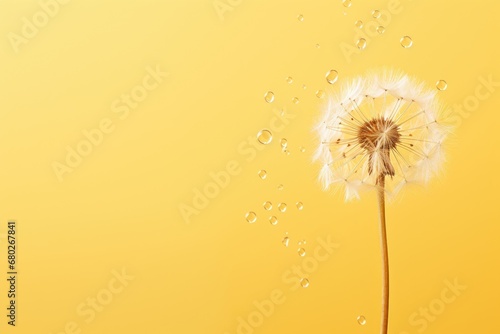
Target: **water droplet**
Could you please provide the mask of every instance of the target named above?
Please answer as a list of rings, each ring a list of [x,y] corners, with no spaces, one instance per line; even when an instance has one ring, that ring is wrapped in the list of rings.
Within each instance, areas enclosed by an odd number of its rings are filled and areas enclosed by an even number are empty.
[[[306,151],[305,147],[300,147],[300,152],[304,153]]]
[[[283,245],[286,247],[290,246],[289,245],[289,237],[287,236],[285,236],[282,240]]]
[[[373,10],[372,13],[372,17],[375,18],[379,18],[381,14],[379,10]]]
[[[363,29],[363,22],[361,20],[357,20],[355,23],[355,25],[356,27],[361,29],[362,27]]]
[[[359,47],[357,48],[361,50],[365,49],[365,48],[367,44],[366,39],[362,38],[361,38],[357,41],[356,46]]]
[[[298,251],[299,256],[304,257],[306,254],[306,250],[303,248],[299,248]]]
[[[279,184],[281,185],[278,185],[278,190],[280,190],[280,191],[284,189],[284,188],[283,184]]]
[[[320,44],[316,44],[315,46],[316,48],[320,48]]]
[[[299,103],[299,99],[296,97],[295,96],[292,100],[292,101],[294,104],[298,104]]]
[[[302,201],[301,203],[300,201],[296,203],[296,206],[298,210],[303,210],[303,206],[304,208]]]
[[[272,224],[270,225],[276,225],[278,224],[278,220],[276,216],[272,216],[269,218],[269,222]]]
[[[324,98],[325,94],[326,93],[322,90],[317,90],[316,93],[316,97],[320,98]]]
[[[383,34],[385,31],[385,27],[383,26],[379,26],[377,27],[377,31],[379,34]]]
[[[301,22],[305,21],[304,20],[304,16],[301,14],[299,15],[298,15],[297,19]]]
[[[266,129],[264,129],[258,132],[260,133],[257,134],[257,138],[260,143],[268,145],[267,144],[271,143],[273,136],[272,138],[272,133],[268,130]]]
[[[265,178],[266,180],[267,175],[267,171],[265,170],[259,170],[258,175],[260,178],[264,180]]]
[[[329,84],[333,84],[337,81],[338,77],[338,73],[337,71],[332,69],[326,73],[326,79]]]
[[[293,83],[293,78],[289,76],[289,77],[286,78],[286,82],[289,84]]]
[[[255,212],[251,211],[249,212],[247,212],[245,216],[246,220],[250,223],[254,223],[257,219],[257,216]]]
[[[282,213],[286,211],[287,207],[286,203],[279,203],[278,206],[279,211],[282,212]]]
[[[400,40],[401,45],[405,48],[410,48],[413,44],[413,42],[410,36],[403,36]]]
[[[342,2],[344,7],[348,8],[351,7],[352,3],[351,0],[343,0]]]
[[[443,91],[447,89],[447,82],[444,80],[439,80],[438,82],[437,80],[436,86],[438,90]]]
[[[366,323],[366,318],[362,315],[361,315],[357,317],[357,322],[361,325],[365,325]]]
[[[310,284],[308,279],[306,278],[302,278],[300,282],[302,287],[305,288],[309,287]]]
[[[305,91],[307,88],[307,87],[304,83],[302,87]]]
[[[287,148],[288,143],[286,138],[283,138],[280,140],[280,144],[283,149]]]
[[[267,201],[263,203],[263,206],[265,210],[270,211],[272,208],[273,207],[271,202],[269,201]]]
[[[268,103],[272,103],[274,101],[275,97],[273,92],[271,91],[269,91],[265,93],[264,97],[266,102]]]

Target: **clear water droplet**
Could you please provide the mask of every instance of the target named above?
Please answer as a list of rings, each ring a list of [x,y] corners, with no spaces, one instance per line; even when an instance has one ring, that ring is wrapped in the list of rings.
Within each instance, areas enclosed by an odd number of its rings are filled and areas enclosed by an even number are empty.
[[[337,71],[332,69],[326,73],[326,79],[329,84],[333,84],[337,81],[338,77],[338,73]]]
[[[281,185],[278,185],[278,190],[280,190],[280,191],[284,189],[284,188],[283,184],[279,184]]]
[[[352,3],[352,1],[350,0],[343,0],[342,2],[344,7],[348,8],[351,7]]]
[[[280,144],[283,149],[286,148],[287,148],[288,144],[287,140],[286,138],[283,138],[280,140]]]
[[[289,84],[293,83],[293,78],[289,76],[289,77],[286,78],[286,82]]]
[[[267,171],[265,170],[259,170],[258,175],[262,180],[263,178],[263,180],[267,178]]]
[[[299,248],[298,251],[298,255],[302,257],[304,257],[306,254],[306,250],[303,248]]]
[[[438,82],[437,80],[436,86],[438,90],[443,91],[447,89],[447,82],[444,80],[439,80]]]
[[[320,44],[316,44],[315,46],[316,48],[320,48]]]
[[[413,42],[410,36],[403,36],[400,40],[401,45],[405,48],[410,48],[413,44]]]
[[[271,216],[270,218],[269,216],[269,221],[271,225],[276,225],[278,224],[278,220],[276,216]]]
[[[263,205],[264,209],[268,211],[272,210],[273,205],[272,204],[270,201],[267,201],[263,203]]]
[[[324,98],[325,96],[325,92],[322,90],[317,90],[316,93],[316,97],[320,98]]]
[[[302,87],[305,91],[307,88],[307,87],[304,83]]]
[[[271,91],[269,91],[265,93],[264,97],[266,102],[268,103],[272,103],[274,101],[275,97],[274,93]]]
[[[301,203],[300,201],[296,203],[296,206],[298,210],[303,210],[304,207],[302,201]]]
[[[286,211],[287,207],[286,203],[279,203],[278,206],[279,211],[283,213]]]
[[[297,16],[297,19],[301,22],[305,21],[304,20],[304,16],[301,14]]]
[[[378,18],[382,15],[381,14],[379,10],[373,10],[372,13],[372,17],[374,18]]]
[[[383,26],[379,26],[377,27],[377,31],[379,34],[383,34],[385,31],[385,27]]]
[[[250,223],[255,223],[256,219],[257,221],[257,216],[255,212],[251,211],[249,212],[247,212],[245,216],[246,220]]]
[[[292,101],[294,104],[298,104],[299,102],[299,98],[295,97],[292,99]]]
[[[290,246],[289,245],[289,237],[287,236],[285,236],[282,240],[283,245],[286,247]]]
[[[366,322],[366,318],[362,315],[361,315],[357,317],[357,322],[361,325],[365,325],[367,321]]]
[[[302,278],[300,282],[302,287],[305,288],[309,287],[310,283],[308,279],[306,278]]]
[[[366,39],[362,38],[361,38],[356,42],[356,46],[361,50],[365,49],[367,44]]]
[[[305,147],[300,147],[300,152],[304,153],[306,151]]]
[[[355,23],[355,25],[356,27],[361,29],[362,27],[363,29],[363,21],[359,20],[358,19]]]
[[[271,132],[269,130],[265,129],[262,130],[258,132],[260,133],[257,134],[257,138],[260,143],[263,144],[267,145],[267,144],[271,143],[273,137]]]

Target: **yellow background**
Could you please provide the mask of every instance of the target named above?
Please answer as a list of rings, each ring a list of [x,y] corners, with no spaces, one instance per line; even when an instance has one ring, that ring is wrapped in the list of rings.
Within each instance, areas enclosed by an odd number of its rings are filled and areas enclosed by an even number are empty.
[[[0,329],[15,333],[61,333],[68,322],[75,321],[83,333],[237,333],[238,317],[247,318],[255,309],[253,302],[266,299],[277,288],[286,298],[254,333],[378,333],[380,310],[380,258],[375,194],[365,192],[361,200],[345,204],[341,196],[322,192],[315,178],[319,167],[310,160],[316,144],[311,128],[320,114],[321,102],[315,95],[316,90],[329,88],[324,75],[330,68],[339,71],[337,86],[345,79],[375,67],[394,66],[432,85],[441,78],[448,82],[448,89],[438,94],[451,107],[474,95],[480,77],[500,81],[499,8],[498,1],[401,1],[401,12],[392,16],[384,34],[371,38],[366,48],[348,62],[341,52],[340,43],[355,43],[355,20],[370,21],[372,9],[388,10],[388,1],[354,1],[346,9],[340,1],[220,1],[231,8],[219,16],[211,0],[183,1],[75,0],[63,5],[44,27],[15,53],[7,35],[12,32],[20,35],[24,17],[29,19],[41,8],[36,0],[7,0],[0,2],[0,159],[0,233],[5,233],[8,219],[18,221],[18,320],[16,328],[8,328],[3,314]],[[498,134],[500,91],[498,86],[459,125],[448,145],[448,160],[442,175],[427,187],[413,189],[387,207],[391,278],[390,334],[418,333],[419,327],[410,324],[409,316],[439,297],[446,280],[459,282],[468,288],[427,326],[426,333],[497,333],[500,291],[498,190],[499,186]],[[305,259],[297,256],[297,242],[305,238],[307,255],[328,235],[341,246],[309,276],[310,287],[293,291],[281,275]],[[67,146],[75,147],[84,138],[81,131],[97,127],[101,119],[110,117],[117,127],[60,183],[51,167],[54,161],[64,162]],[[211,182],[210,173],[221,171],[234,159],[242,170],[187,224],[178,211],[181,204],[191,205],[194,191]],[[114,270],[124,269],[136,278],[88,325],[77,312],[77,306],[106,287]],[[170,75],[123,121],[111,109],[112,102],[141,83],[148,66],[158,66]],[[274,111],[284,109],[296,117],[252,158],[238,150],[239,145],[250,148],[259,129],[269,128]],[[272,200],[279,224],[271,227],[261,203]],[[401,48],[399,38],[409,34],[415,43],[411,49]],[[243,216],[251,209],[259,215],[256,224],[248,224]],[[0,307],[6,309],[6,280],[1,280]],[[6,238],[1,239],[1,268],[6,270]],[[289,157],[280,151],[279,138],[288,138]],[[272,89],[276,100],[268,105],[262,96]],[[288,212],[277,213],[276,203],[287,202]],[[280,242],[287,231],[291,241],[288,249]],[[267,180],[259,180],[257,171],[267,169]],[[296,200],[305,203],[303,212],[294,208]],[[358,315],[366,316],[366,326],[357,324]]]

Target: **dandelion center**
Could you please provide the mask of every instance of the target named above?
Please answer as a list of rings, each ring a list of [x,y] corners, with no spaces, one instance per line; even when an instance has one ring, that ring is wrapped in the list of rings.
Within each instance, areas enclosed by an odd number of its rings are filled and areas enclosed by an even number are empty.
[[[373,173],[373,164],[376,153],[379,161],[381,174],[395,176],[395,170],[390,160],[390,150],[395,148],[399,142],[401,136],[398,130],[398,127],[392,120],[384,118],[375,118],[364,123],[359,129],[358,134],[359,145],[369,153],[369,174]]]
[[[398,130],[398,127],[392,120],[383,118],[377,118],[366,122],[361,126],[358,132],[358,135],[360,146],[370,152],[380,149],[389,150],[395,148],[400,139],[400,134]]]

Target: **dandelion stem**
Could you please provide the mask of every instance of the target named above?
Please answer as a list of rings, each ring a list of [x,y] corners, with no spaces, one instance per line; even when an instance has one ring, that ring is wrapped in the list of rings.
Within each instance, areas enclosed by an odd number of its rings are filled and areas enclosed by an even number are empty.
[[[377,193],[378,197],[379,214],[380,224],[380,238],[381,242],[382,264],[382,279],[383,283],[382,294],[382,306],[381,329],[381,334],[387,334],[388,327],[389,305],[389,274],[388,251],[386,229],[385,204],[385,174],[381,173],[377,179],[378,189]]]

